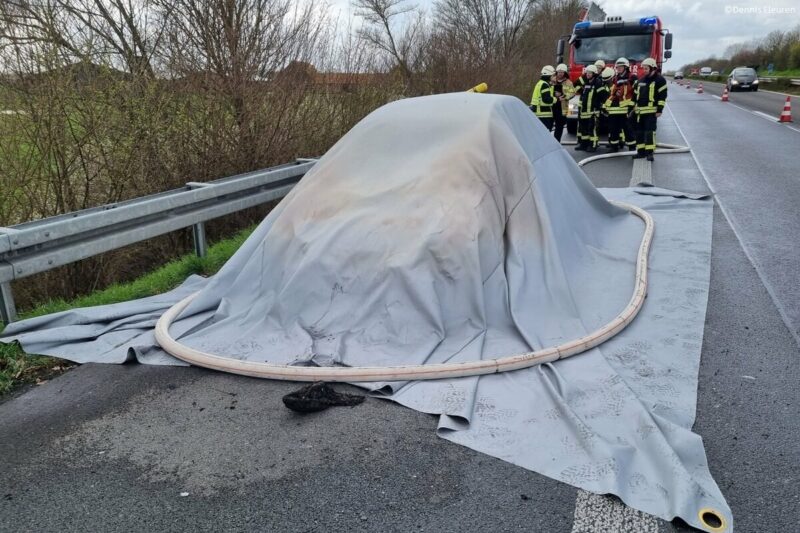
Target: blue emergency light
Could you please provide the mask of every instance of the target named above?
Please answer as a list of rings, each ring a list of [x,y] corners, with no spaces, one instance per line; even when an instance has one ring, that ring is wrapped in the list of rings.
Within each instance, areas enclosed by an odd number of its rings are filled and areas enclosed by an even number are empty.
[[[644,26],[647,25],[656,25],[657,21],[657,17],[644,17],[640,19],[640,25]]]
[[[574,29],[578,30],[579,29],[585,29],[590,27],[591,23],[590,21],[582,21],[584,22],[579,22],[575,24]]]

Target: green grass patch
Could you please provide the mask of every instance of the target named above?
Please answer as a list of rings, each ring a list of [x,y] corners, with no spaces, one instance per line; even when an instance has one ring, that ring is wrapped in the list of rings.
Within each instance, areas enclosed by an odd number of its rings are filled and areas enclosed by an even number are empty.
[[[778,71],[774,71],[771,74],[765,71],[760,72],[760,75],[765,76],[783,77],[796,78],[800,78],[800,69],[792,69],[788,70]]]
[[[166,292],[177,287],[191,274],[211,275],[218,271],[222,266],[239,248],[256,227],[254,226],[241,231],[235,235],[210,246],[206,257],[200,258],[194,255],[188,255],[171,262],[144,276],[128,283],[109,286],[105,289],[70,301],[62,300],[53,300],[43,303],[32,309],[20,313],[20,319],[35,317],[76,308],[103,305],[133,300]],[[7,394],[22,385],[28,383],[40,382],[75,365],[64,360],[38,355],[26,354],[18,343],[8,344],[0,343],[0,396]]]

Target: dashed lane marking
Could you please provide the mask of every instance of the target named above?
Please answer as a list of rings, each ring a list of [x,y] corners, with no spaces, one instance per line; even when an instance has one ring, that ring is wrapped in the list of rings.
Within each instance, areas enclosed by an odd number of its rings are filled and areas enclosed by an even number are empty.
[[[654,185],[652,175],[652,163],[645,159],[634,159],[633,162],[631,179],[629,185],[630,187],[634,187],[640,184]]]
[[[776,125],[785,127],[793,131],[800,133],[800,129],[788,125],[784,123],[780,123],[778,119],[774,116],[769,115],[760,111],[753,110],[742,107],[733,103],[727,102],[731,106],[766,120]],[[714,97],[721,100],[721,97],[714,95],[710,95]]]
[[[778,123],[778,120],[774,117],[762,112],[753,110],[751,112],[756,115],[769,121],[774,123]]]

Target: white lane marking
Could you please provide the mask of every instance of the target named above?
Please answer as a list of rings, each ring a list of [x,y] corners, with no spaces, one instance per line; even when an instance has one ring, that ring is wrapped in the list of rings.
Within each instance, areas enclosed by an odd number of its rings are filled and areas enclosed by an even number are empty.
[[[716,96],[718,95],[711,94],[711,96],[719,100],[721,100],[721,96]]]
[[[632,167],[632,172],[629,184],[630,187],[634,187],[642,183],[645,183],[649,185],[653,185],[652,170],[651,162],[644,159],[634,159]]]
[[[576,500],[572,533],[658,533],[658,523],[655,517],[628,507],[617,498],[609,495],[598,495],[579,489]]]
[[[751,112],[757,116],[758,116],[767,120],[774,123],[778,123],[778,122],[777,118],[769,115],[760,111],[752,110]]]
[[[799,96],[796,94],[785,93],[781,92],[764,89],[763,89],[759,87],[759,91],[764,92],[780,95],[785,96],[795,97],[795,98]]]
[[[788,125],[784,123],[780,123],[777,118],[762,112],[748,109],[735,104],[729,101],[728,104],[732,107],[734,107],[743,111],[754,115],[767,121],[779,126],[784,126],[789,129],[794,131],[800,133],[800,129]]]
[[[800,335],[793,328],[785,309],[777,298],[776,293],[771,284],[767,279],[762,269],[754,259],[748,248],[746,246],[736,224],[713,186],[706,173],[696,156],[694,151],[690,151],[697,167],[714,196],[715,200],[737,239],[744,253],[748,260],[753,266],[776,307],[788,330],[800,347]],[[684,140],[685,146],[690,146],[687,139],[668,105],[664,107],[670,112],[676,127]]]

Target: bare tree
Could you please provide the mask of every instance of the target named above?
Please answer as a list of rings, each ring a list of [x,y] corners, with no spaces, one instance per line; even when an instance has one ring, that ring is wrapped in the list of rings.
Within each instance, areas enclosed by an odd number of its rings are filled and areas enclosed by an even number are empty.
[[[397,68],[402,76],[407,91],[413,87],[415,70],[419,66],[426,37],[425,14],[416,5],[410,4],[405,0],[353,0],[353,5],[356,9],[356,14],[363,19],[364,24],[358,31],[359,37],[387,59],[390,69]]]
[[[509,61],[520,53],[520,39],[525,25],[529,20],[534,4],[533,0],[439,0],[435,5],[436,23],[438,29],[464,44],[463,48],[471,55],[471,60],[486,65],[499,61]]]
[[[82,59],[97,62],[105,62],[124,68],[131,73],[154,77],[153,57],[161,41],[163,30],[154,19],[151,2],[147,0],[5,0],[0,3],[0,41],[19,47],[43,45],[58,51],[66,64]]]
[[[221,77],[239,80],[252,80],[266,77],[292,60],[306,55],[322,27],[313,15],[314,3],[307,3],[301,8],[293,8],[293,2],[285,0],[158,0],[162,13],[170,28],[170,49],[168,53],[171,67],[181,74],[192,72],[210,72]]]

